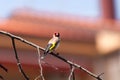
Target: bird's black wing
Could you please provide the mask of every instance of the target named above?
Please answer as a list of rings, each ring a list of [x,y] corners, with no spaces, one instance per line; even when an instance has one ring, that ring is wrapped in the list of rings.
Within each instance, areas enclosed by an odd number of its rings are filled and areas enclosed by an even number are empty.
[[[45,54],[49,53],[50,49],[50,46],[51,48],[53,44],[48,44],[46,48],[45,49],[44,54]]]
[[[54,44],[48,44],[45,49],[43,56],[42,55],[41,59],[45,59],[44,58],[47,54],[48,52],[49,54],[50,49],[49,51],[50,47]]]

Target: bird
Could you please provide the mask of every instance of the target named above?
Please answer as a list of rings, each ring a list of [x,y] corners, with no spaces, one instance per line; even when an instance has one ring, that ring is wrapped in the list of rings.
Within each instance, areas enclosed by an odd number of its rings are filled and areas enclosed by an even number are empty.
[[[49,53],[54,51],[59,47],[60,41],[60,33],[58,32],[56,33],[54,33],[53,36],[49,41],[44,51],[44,53],[42,57],[41,58],[41,59],[45,59],[43,58]]]

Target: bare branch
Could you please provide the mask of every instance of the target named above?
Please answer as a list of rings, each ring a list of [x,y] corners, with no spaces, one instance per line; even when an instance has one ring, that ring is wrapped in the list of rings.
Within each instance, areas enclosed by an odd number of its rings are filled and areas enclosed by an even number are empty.
[[[79,65],[68,60],[52,52],[50,54],[54,56],[67,63],[70,65],[71,65],[80,69],[87,73],[91,76],[99,80],[102,80],[99,75],[95,75],[95,74],[91,72]]]
[[[1,68],[6,72],[9,70],[1,64],[0,63],[0,68]],[[0,74],[0,79],[4,80],[4,79]]]
[[[82,70],[87,73],[91,76],[97,79],[98,80],[102,80],[100,77],[100,75],[97,75],[89,71],[81,66],[66,59],[60,56],[59,55],[52,52],[50,54],[57,58],[58,58],[63,61],[66,62],[66,63],[71,65],[77,68]],[[45,50],[45,49],[33,43],[22,38],[9,33],[4,31],[0,31],[0,33],[6,35],[10,37],[18,40],[27,44],[36,48],[38,48],[43,51]],[[13,41],[14,41],[14,40],[13,39]]]
[[[4,80],[4,79],[0,74],[0,79]]]
[[[71,65],[70,66],[71,70],[70,74],[68,78],[68,80],[72,80],[71,79],[73,76],[73,80],[75,80],[75,76],[74,73],[75,67]]]
[[[0,66],[3,70],[7,72],[9,70],[7,68],[0,64]]]
[[[21,64],[19,60],[19,59],[16,48],[14,38],[12,36],[11,40],[12,39],[13,48],[15,53],[15,57],[17,61],[17,65],[21,74],[23,75],[26,80],[30,80],[29,79],[22,68]]]
[[[41,58],[40,51],[39,47],[37,47],[38,55],[38,59],[40,70],[40,75],[42,79],[42,80],[46,80],[45,79],[43,75],[43,70],[41,62]]]
[[[37,48],[38,46],[40,50],[44,50],[45,49],[33,43],[22,38],[18,36],[16,36],[10,33],[3,31],[0,30],[0,34],[2,34],[10,37],[11,38],[17,39],[18,40],[31,46]]]

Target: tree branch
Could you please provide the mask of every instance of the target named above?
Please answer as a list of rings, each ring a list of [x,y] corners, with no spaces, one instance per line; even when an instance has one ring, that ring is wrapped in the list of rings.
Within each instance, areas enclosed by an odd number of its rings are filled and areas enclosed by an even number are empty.
[[[16,48],[15,43],[15,41],[13,37],[11,38],[12,40],[13,48],[15,53],[15,57],[17,61],[17,65],[21,74],[23,75],[26,80],[30,80],[29,79],[25,73],[23,69],[19,60],[19,59]]]
[[[0,79],[4,80],[4,79],[0,74]]]
[[[51,52],[50,54],[57,58],[58,58],[63,61],[70,65],[71,65],[77,68],[82,70],[87,73],[91,76],[97,79],[98,80],[102,80],[100,77],[100,75],[97,75],[89,71],[81,66],[66,59],[62,57],[55,53]],[[16,39],[29,45],[33,47],[38,48],[43,51],[45,50],[45,49],[33,43],[22,38],[9,33],[4,31],[0,31],[0,33],[8,36],[14,39]]]
[[[91,76],[99,80],[103,80],[100,78],[100,75],[97,75],[91,72],[79,65],[68,60],[52,52],[50,54],[54,56],[67,63],[70,65],[71,65],[82,70],[87,73]]]
[[[3,70],[7,72],[9,70],[1,64],[0,65],[0,66]]]
[[[8,72],[8,69],[1,64],[0,63],[0,68],[1,68],[6,72]],[[0,74],[0,79],[4,80],[4,79]]]
[[[71,65],[70,65],[70,69],[71,69],[70,75],[69,75],[68,80],[71,80],[71,78],[72,78],[72,80],[75,80],[75,74],[74,74],[75,67]],[[73,77],[73,78],[72,77]]]
[[[43,70],[41,62],[41,58],[39,46],[37,49],[38,55],[38,59],[40,70],[40,78],[41,76],[42,80],[46,80],[45,79],[43,75]]]

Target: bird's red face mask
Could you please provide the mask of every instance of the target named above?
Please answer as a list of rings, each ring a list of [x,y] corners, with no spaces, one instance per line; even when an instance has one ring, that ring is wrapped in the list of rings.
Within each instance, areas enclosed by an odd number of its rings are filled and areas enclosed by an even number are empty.
[[[54,33],[55,37],[60,37],[60,33]]]

